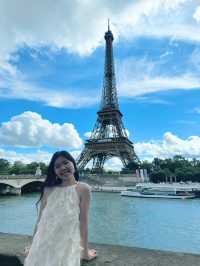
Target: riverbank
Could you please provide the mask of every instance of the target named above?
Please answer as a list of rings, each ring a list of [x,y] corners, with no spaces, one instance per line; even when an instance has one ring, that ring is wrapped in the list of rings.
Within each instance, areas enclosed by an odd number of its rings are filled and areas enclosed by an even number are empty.
[[[105,186],[99,186],[95,185],[97,186],[91,186],[92,193],[93,192],[111,192],[119,193],[122,191],[128,190],[126,189],[130,187],[123,187],[125,186],[121,187]]]
[[[153,250],[140,248],[136,248],[114,245],[109,245],[90,243],[89,246],[96,249],[98,253],[98,258],[91,262],[83,262],[82,266],[90,265],[91,266],[103,266],[107,265],[112,266],[157,266],[155,265],[164,266],[183,266],[200,265],[200,255],[191,254],[175,252],[170,252]],[[22,266],[24,261],[23,249],[27,244],[31,242],[32,238],[31,236],[25,235],[12,234],[0,233],[0,266]]]

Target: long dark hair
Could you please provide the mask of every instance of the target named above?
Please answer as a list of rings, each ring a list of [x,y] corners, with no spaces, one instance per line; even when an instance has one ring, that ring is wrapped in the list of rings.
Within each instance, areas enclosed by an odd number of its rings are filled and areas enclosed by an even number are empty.
[[[62,183],[62,181],[58,176],[57,178],[54,169],[54,165],[57,158],[61,156],[72,162],[74,166],[75,170],[74,176],[77,182],[79,179],[79,175],[75,160],[74,159],[69,152],[65,151],[58,151],[54,153],[50,161],[47,171],[47,175],[45,180],[41,187],[41,194],[39,199],[36,204],[37,211],[38,213],[38,205],[43,196],[45,187],[52,187],[57,186]]]

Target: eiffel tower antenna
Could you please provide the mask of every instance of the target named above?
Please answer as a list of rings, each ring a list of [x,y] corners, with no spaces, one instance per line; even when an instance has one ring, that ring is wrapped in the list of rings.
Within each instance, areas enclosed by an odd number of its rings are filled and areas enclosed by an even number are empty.
[[[102,96],[101,100],[100,109],[97,113],[97,120],[91,135],[90,138],[86,141],[85,146],[82,152],[77,160],[77,165],[80,170],[84,168],[91,159],[93,162],[92,167],[95,171],[102,172],[105,161],[112,157],[116,157],[120,158],[124,167],[126,167],[129,163],[133,162],[137,164],[140,161],[135,153],[133,143],[129,140],[125,129],[122,120],[122,113],[120,112],[117,94],[116,81],[115,76],[114,63],[113,48],[112,43],[114,39],[113,35],[110,29],[109,20],[108,18],[108,30],[104,36],[106,44],[105,51],[104,79],[103,84]]]
[[[110,24],[109,26],[110,19],[108,17],[108,31],[110,31]]]

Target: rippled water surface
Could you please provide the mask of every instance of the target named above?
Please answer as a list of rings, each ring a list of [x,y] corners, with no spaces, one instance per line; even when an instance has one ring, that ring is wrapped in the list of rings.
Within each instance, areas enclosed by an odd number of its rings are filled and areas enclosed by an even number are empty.
[[[93,192],[89,217],[89,241],[92,242],[112,244],[141,247],[164,250],[181,251],[195,253],[200,253],[200,199],[187,200],[153,199],[145,199],[122,197],[117,193],[103,193]],[[0,198],[0,232],[26,234],[32,235],[37,215],[35,204],[39,196],[38,192],[26,195],[20,196],[8,196]]]

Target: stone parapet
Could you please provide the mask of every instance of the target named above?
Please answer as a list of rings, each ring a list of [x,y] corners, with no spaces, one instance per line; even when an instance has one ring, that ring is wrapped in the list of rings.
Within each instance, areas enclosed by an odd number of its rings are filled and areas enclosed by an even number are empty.
[[[98,258],[90,262],[82,262],[82,266],[106,266],[104,265],[113,266],[196,266],[200,265],[200,255],[191,254],[176,252],[172,252],[153,250],[146,249],[140,248],[129,247],[114,245],[110,245],[90,243],[89,246],[96,249],[98,253]],[[25,258],[23,254],[23,250],[24,246],[30,243],[33,237],[26,235],[20,235],[14,234],[0,233],[0,266],[22,266]]]

